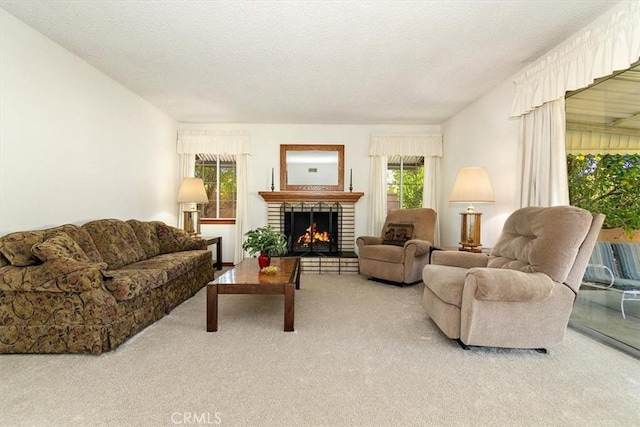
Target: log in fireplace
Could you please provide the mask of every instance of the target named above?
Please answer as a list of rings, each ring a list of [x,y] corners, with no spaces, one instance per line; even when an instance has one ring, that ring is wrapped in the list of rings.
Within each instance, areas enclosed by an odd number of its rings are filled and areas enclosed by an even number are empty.
[[[340,203],[282,203],[280,210],[280,215],[283,233],[287,236],[289,255],[303,256],[308,255],[334,255],[340,253],[342,210]]]

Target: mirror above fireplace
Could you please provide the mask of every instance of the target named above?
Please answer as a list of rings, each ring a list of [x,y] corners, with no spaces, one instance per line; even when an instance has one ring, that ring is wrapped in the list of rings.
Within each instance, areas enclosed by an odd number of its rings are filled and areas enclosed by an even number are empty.
[[[344,145],[288,145],[282,144],[280,148],[280,191],[344,191]]]

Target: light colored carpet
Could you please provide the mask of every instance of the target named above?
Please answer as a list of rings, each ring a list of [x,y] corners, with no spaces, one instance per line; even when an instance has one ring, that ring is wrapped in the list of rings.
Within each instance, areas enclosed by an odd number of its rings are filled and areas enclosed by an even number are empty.
[[[421,305],[422,285],[403,288],[371,282],[358,276],[302,275],[302,289],[296,292],[295,333],[283,333],[283,301],[281,296],[220,295],[219,333],[205,333],[205,289],[113,352],[99,356],[83,355],[0,355],[0,425],[119,425],[158,426],[206,424],[237,426],[351,426],[466,425],[633,426],[640,420],[640,362],[570,330],[564,342],[545,355],[531,351],[486,349],[462,350],[457,343],[447,340],[425,315]]]

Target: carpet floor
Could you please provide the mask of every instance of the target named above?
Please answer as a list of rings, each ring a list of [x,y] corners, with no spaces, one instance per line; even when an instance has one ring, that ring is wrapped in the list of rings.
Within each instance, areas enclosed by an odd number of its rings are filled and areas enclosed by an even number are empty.
[[[0,425],[84,425],[160,426],[183,425],[277,426],[485,426],[636,426],[640,420],[640,362],[568,329],[565,341],[544,355],[534,351],[479,348],[466,351],[445,337],[426,315],[421,305],[422,284],[403,288],[377,283],[352,275],[303,275],[295,306],[295,332],[283,333],[283,296],[221,295],[219,301],[219,332],[205,332],[205,289],[114,351],[101,355],[0,355]]]

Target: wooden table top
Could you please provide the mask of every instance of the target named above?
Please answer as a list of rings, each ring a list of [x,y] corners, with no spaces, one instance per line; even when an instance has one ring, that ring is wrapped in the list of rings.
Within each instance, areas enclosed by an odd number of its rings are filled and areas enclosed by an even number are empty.
[[[267,285],[272,284],[281,284],[294,283],[296,270],[299,268],[299,258],[288,258],[272,257],[270,266],[278,267],[278,271],[274,274],[266,274],[261,272],[256,258],[246,259],[233,268],[227,271],[212,283],[220,285],[247,284]]]

